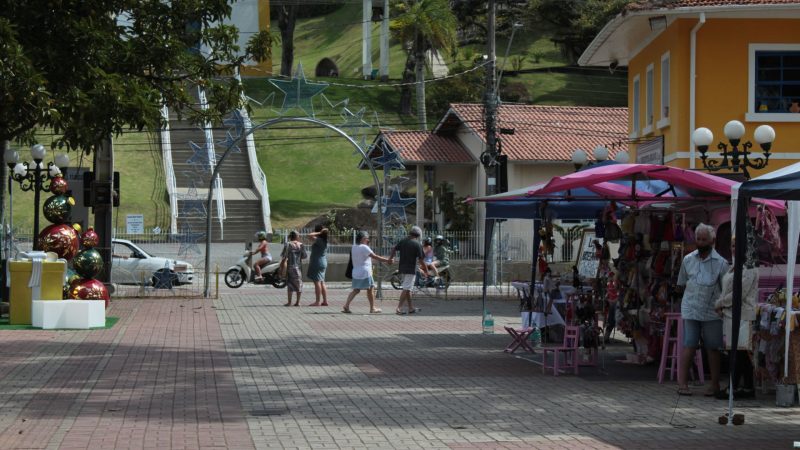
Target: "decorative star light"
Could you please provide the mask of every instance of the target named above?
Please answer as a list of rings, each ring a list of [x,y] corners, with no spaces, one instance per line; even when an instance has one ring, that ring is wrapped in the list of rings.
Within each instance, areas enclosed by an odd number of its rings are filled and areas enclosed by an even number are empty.
[[[393,151],[389,149],[384,145],[383,148],[383,154],[376,158],[371,158],[374,165],[383,167],[384,171],[388,171],[394,169],[405,170],[405,167],[400,156],[398,152]]]
[[[202,253],[198,246],[197,242],[206,235],[203,233],[193,233],[191,227],[188,225],[182,228],[182,232],[176,236],[176,240],[180,243],[178,254],[180,256],[186,255],[190,250],[198,255]]]
[[[312,98],[321,93],[324,89],[328,87],[328,83],[312,82],[307,82],[302,68],[302,64],[298,64],[297,70],[291,80],[269,79],[270,83],[285,94],[284,102],[279,114],[283,115],[288,111],[294,108],[302,109],[309,117],[315,117],[313,106]]]
[[[215,142],[219,147],[226,150],[230,148],[232,153],[241,153],[241,149],[237,144],[238,137],[234,136],[231,131],[227,131],[225,139]]]
[[[179,217],[200,217],[205,218],[207,213],[206,210],[205,201],[200,199],[187,199],[182,201],[179,207]]]
[[[364,135],[363,137],[362,135],[360,142],[357,142],[359,147],[359,149],[354,149],[353,154],[354,155],[361,157],[362,153],[361,154],[362,151],[364,155],[369,155],[369,154],[371,150],[371,146],[368,146],[367,141],[366,135]]]
[[[178,194],[176,198],[183,200],[202,199],[198,192],[197,183],[196,179],[193,177],[191,172],[183,171],[182,173],[190,179],[190,186],[185,194]]]
[[[243,135],[245,127],[245,118],[240,109],[236,109],[227,117],[223,121],[224,126],[229,127],[225,134],[225,139],[216,142],[217,146],[226,150],[230,148],[232,153],[241,153],[241,149],[237,144],[237,142]]]
[[[347,132],[355,140],[362,136],[366,137],[367,131],[373,126],[362,119],[367,108],[363,107],[355,113],[351,112],[347,107],[342,110],[343,123],[339,125],[339,128]],[[360,132],[363,128],[364,132]]]
[[[340,106],[340,104],[342,108],[346,108],[348,106],[349,102],[349,98],[345,98],[345,99],[338,102],[334,103],[328,99],[326,95],[323,93],[324,94],[320,94],[320,95],[329,108],[333,110],[338,110]]]
[[[193,152],[192,156],[185,162],[193,167],[194,171],[201,173],[210,172],[212,169],[211,163],[209,159],[208,150],[205,146],[202,147],[192,141],[189,141],[189,145]]]
[[[231,129],[232,133],[236,138],[240,137],[243,133],[245,125],[244,123],[245,121],[243,115],[239,109],[235,109],[229,116],[223,119],[223,125]]]
[[[394,215],[398,217],[402,222],[406,222],[406,213],[405,208],[410,205],[416,202],[416,199],[412,198],[405,198],[401,197],[400,185],[394,185],[391,190],[391,194],[388,198],[383,196],[382,201],[384,217],[389,218]]]

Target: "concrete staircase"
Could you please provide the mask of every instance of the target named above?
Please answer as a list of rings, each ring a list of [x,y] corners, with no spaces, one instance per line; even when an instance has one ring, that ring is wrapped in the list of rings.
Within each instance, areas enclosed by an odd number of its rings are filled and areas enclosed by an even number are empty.
[[[171,111],[169,119],[172,160],[177,189],[178,217],[177,228],[179,233],[189,229],[194,233],[204,233],[206,225],[205,208],[211,172],[207,167],[206,156],[198,156],[190,145],[190,141],[198,145],[202,154],[206,154],[206,136],[203,130],[183,120],[178,120],[177,115]],[[222,193],[225,203],[225,217],[222,232],[217,214],[217,203],[215,199],[212,203],[212,242],[248,242],[253,240],[256,232],[264,229],[264,225],[261,202],[258,192],[254,187],[245,143],[241,143],[241,152],[231,152],[226,159],[220,171],[223,189]],[[227,129],[213,129],[214,141],[221,141],[224,137]],[[214,148],[218,159],[224,152],[226,148]]]

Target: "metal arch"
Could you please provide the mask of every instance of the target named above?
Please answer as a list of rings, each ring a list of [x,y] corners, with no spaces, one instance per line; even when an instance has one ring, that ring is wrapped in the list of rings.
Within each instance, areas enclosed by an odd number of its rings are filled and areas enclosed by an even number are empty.
[[[370,171],[374,182],[378,199],[382,197],[381,185],[372,162],[358,143],[341,129],[326,122],[314,118],[304,117],[282,117],[269,120],[247,130],[226,148],[224,154],[220,157],[215,166],[210,180],[206,205],[206,211],[211,211],[214,189],[214,183],[221,167],[232,149],[237,147],[242,141],[255,132],[283,122],[304,122],[316,124],[334,131],[346,139],[357,149]],[[206,234],[204,290],[204,298],[210,297],[210,268],[212,216],[209,212],[206,216]],[[378,220],[378,242],[382,242],[383,222],[383,216],[379,209]],[[381,281],[379,277],[378,284],[378,295],[380,298],[381,286]]]

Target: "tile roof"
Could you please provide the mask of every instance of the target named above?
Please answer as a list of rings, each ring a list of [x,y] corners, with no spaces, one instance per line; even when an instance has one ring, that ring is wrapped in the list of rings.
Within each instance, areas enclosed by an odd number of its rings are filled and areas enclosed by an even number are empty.
[[[796,4],[798,0],[645,0],[632,3],[627,6],[625,10],[632,11],[642,11],[662,9],[691,8],[734,6],[778,5]]]
[[[402,158],[406,163],[447,164],[477,164],[477,162],[455,137],[438,135],[427,131],[407,131],[381,130],[381,134],[386,141],[394,150],[399,151]]]
[[[578,148],[585,149],[591,158],[591,150],[600,144],[609,147],[612,159],[615,153],[612,144],[627,142],[628,111],[626,107],[549,106],[502,104],[498,112],[498,128],[514,128],[514,135],[498,135],[502,140],[502,152],[508,155],[510,160],[549,161],[571,161],[574,150]],[[482,104],[474,103],[457,103],[451,105],[450,115],[454,113],[484,141],[485,136]],[[452,122],[451,118],[445,117],[439,127],[443,127]]]

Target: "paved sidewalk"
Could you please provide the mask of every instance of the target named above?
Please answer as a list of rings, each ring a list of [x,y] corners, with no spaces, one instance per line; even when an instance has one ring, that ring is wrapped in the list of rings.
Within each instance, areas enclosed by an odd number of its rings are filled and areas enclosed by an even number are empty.
[[[506,334],[480,335],[480,300],[419,299],[420,315],[394,316],[395,300],[382,301],[383,315],[368,315],[364,293],[354,302],[352,315],[339,313],[347,290],[332,291],[332,306],[326,308],[284,307],[285,292],[259,286],[224,291],[221,300],[116,299],[108,313],[122,319],[112,329],[87,331],[1,331],[0,362],[0,448],[379,448],[761,448],[791,448],[793,440],[800,440],[800,409],[774,408],[774,397],[738,403],[748,422],[739,428],[716,425],[716,417],[725,412],[726,402],[703,398],[699,386],[693,398],[676,397],[674,384],[657,385],[654,367],[622,366],[606,358],[607,374],[587,367],[579,377],[543,375],[535,361],[501,352],[509,340]],[[497,326],[518,321],[515,298],[490,301]],[[307,283],[302,304],[313,302],[313,287]]]

